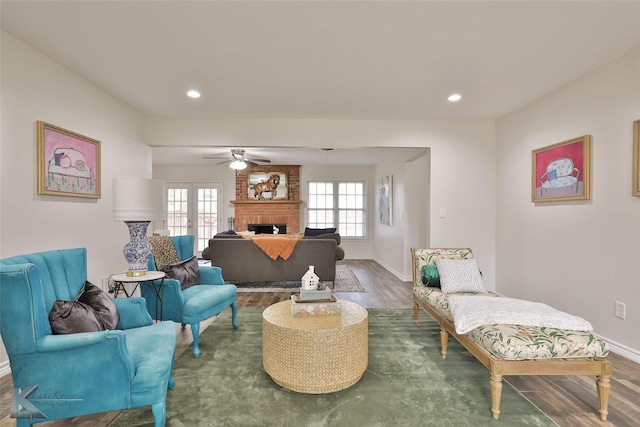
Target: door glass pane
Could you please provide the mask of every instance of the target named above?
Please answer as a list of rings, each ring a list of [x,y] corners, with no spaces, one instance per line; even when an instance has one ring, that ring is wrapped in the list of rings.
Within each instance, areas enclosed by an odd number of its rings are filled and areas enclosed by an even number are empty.
[[[209,239],[213,237],[218,231],[218,221],[219,217],[218,210],[218,192],[217,188],[198,188],[197,193],[197,202],[198,206],[197,213],[197,242],[196,247],[198,252],[202,252],[203,249],[207,247]]]
[[[167,191],[167,225],[171,236],[178,236],[188,234],[188,214],[188,188],[169,188]]]

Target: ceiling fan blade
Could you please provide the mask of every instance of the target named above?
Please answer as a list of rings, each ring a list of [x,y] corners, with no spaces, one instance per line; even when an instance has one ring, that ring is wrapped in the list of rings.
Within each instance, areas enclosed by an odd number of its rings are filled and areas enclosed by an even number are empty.
[[[271,163],[271,160],[267,159],[255,158],[253,157],[249,158],[245,157],[245,161],[257,162],[264,163]]]
[[[221,165],[231,163],[231,160],[227,160],[220,162],[216,163],[216,165]]]

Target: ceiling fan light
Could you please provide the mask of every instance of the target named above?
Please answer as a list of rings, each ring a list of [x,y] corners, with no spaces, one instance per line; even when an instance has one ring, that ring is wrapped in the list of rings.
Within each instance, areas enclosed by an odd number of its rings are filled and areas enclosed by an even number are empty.
[[[248,166],[247,165],[244,161],[240,160],[235,160],[230,163],[229,167],[236,170],[242,170],[246,168]]]

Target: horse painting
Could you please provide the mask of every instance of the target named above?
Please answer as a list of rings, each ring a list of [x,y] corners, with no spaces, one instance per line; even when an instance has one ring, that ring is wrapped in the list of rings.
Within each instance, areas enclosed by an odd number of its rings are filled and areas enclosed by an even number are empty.
[[[262,181],[256,184],[254,188],[254,197],[260,200],[265,200],[263,193],[271,193],[270,199],[272,200],[276,197],[277,193],[277,188],[280,182],[280,175],[274,174],[269,177],[267,181]]]

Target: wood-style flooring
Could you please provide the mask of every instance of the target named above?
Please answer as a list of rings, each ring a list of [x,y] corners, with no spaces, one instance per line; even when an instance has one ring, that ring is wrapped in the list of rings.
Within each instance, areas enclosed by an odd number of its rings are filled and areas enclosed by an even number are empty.
[[[597,415],[598,402],[594,377],[566,376],[540,376],[504,377],[507,381],[562,427],[590,427],[603,426],[628,427],[640,425],[640,364],[613,353],[609,357],[613,365],[608,422],[601,422]],[[412,308],[411,284],[400,280],[374,261],[368,260],[345,260],[366,290],[364,293],[338,293],[339,298],[357,303],[367,308]],[[48,427],[105,427],[120,413],[116,411],[39,424]],[[274,303],[291,298],[289,292],[262,293],[258,292],[244,293],[238,293],[237,299],[239,307],[266,307]],[[0,377],[0,427],[16,426],[15,420],[8,417],[12,392],[12,382],[10,376]],[[178,354],[189,350],[192,339],[189,327],[183,330],[179,328],[177,347]],[[490,408],[487,408],[487,427],[492,424]],[[489,376],[487,371],[487,392],[489,395]],[[207,327],[210,322],[203,322],[202,329]],[[428,315],[423,312],[421,318]]]

